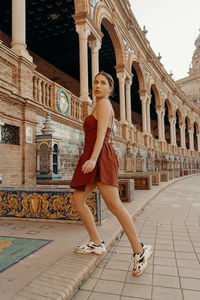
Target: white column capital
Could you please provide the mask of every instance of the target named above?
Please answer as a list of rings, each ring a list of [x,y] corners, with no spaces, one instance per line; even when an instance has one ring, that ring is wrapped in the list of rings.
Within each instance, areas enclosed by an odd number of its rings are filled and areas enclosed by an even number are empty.
[[[188,129],[188,131],[190,134],[194,134],[194,129],[192,128],[190,129]]]
[[[127,87],[130,87],[132,84],[132,78],[127,77],[125,80],[125,83]]]
[[[89,47],[90,47],[92,52],[94,52],[94,53],[99,51],[101,47],[102,43],[103,42],[98,39],[89,39]]]
[[[88,27],[87,23],[83,23],[85,24],[76,24],[76,32],[78,33],[79,37],[79,39],[85,39],[87,40],[90,33],[90,31]]]
[[[147,103],[147,97],[145,96],[140,96],[140,101],[144,103]]]
[[[123,82],[124,84],[126,76],[125,72],[117,72],[117,74],[116,74],[119,81],[119,82]]]
[[[176,122],[176,118],[174,117],[169,117],[168,119],[171,124],[175,124]]]

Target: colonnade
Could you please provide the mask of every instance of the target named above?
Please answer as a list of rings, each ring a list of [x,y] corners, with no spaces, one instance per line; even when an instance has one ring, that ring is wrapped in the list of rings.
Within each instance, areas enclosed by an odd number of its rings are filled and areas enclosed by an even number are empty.
[[[75,21],[76,31],[79,37],[79,49],[80,71],[80,99],[85,102],[89,101],[88,68],[88,44],[91,50],[92,81],[93,82],[95,76],[99,71],[99,51],[101,47],[102,39],[102,33],[95,29],[94,30],[85,22],[75,15],[74,17]],[[26,26],[25,0],[12,0],[12,38],[11,49],[19,55],[23,56],[27,59],[32,62],[32,58],[27,51],[25,32]],[[116,73],[119,83],[119,93],[120,115],[120,122],[123,124],[132,125],[131,108],[131,87],[133,79],[133,75],[123,66],[116,66]],[[149,95],[147,91],[141,91],[140,96],[142,112],[142,130],[144,135],[151,135],[151,124],[150,111],[151,95]],[[165,141],[165,126],[164,121],[165,109],[160,105],[156,105],[156,109],[158,124],[158,137],[160,141]],[[172,145],[176,145],[176,118],[173,116],[169,116],[170,130],[170,141]],[[185,124],[179,123],[181,142],[181,147],[186,148],[185,135]],[[189,141],[190,149],[194,151],[194,132],[193,128],[188,129],[189,135]],[[197,133],[197,139],[198,151],[200,151],[200,133]]]

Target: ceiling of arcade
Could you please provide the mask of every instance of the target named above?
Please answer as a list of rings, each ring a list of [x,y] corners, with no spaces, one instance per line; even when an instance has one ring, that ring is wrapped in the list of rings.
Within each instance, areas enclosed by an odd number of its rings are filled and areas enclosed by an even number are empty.
[[[29,49],[74,78],[79,80],[79,42],[75,27],[74,20],[72,15],[75,13],[74,0],[26,0],[26,42]],[[102,47],[100,51],[100,68],[104,69],[113,74],[115,71],[114,66],[116,66],[114,49],[110,38],[103,26],[102,31],[104,35],[103,40]],[[11,0],[0,1],[0,29],[11,37]],[[90,48],[89,51],[89,71],[91,70],[90,65]]]
[[[75,12],[74,4],[74,0],[26,0],[26,41],[28,49],[32,51],[61,70],[79,81],[79,44],[78,35],[76,32],[73,16]],[[116,76],[116,59],[114,47],[107,29],[106,21],[102,20],[101,30],[103,34],[102,45],[99,54],[99,66],[100,70],[105,70],[113,76],[115,83],[115,89],[113,97],[113,100],[119,103],[119,93],[118,80]],[[11,19],[11,0],[0,1],[0,29],[5,33],[11,37],[11,28],[12,24]],[[134,102],[134,110],[141,114],[141,110],[139,98],[137,94],[139,89],[138,81],[137,83],[132,85],[132,92],[138,100]],[[88,46],[89,84],[91,88],[91,56],[90,49]],[[138,76],[135,72],[135,78]]]

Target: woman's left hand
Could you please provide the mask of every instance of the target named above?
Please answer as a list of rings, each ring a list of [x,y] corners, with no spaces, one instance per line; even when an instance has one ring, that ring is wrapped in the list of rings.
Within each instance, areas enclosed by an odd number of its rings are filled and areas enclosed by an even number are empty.
[[[83,164],[82,169],[83,173],[87,173],[92,172],[96,165],[96,161],[94,160],[88,160]]]

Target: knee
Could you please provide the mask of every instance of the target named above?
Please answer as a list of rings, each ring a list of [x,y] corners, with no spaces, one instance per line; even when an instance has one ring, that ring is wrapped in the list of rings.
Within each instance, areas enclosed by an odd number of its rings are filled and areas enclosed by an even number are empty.
[[[70,200],[71,204],[74,208],[77,208],[77,202],[78,204],[77,198],[73,195]]]
[[[108,208],[111,212],[112,213],[116,216],[120,213],[121,209],[122,208],[117,205],[110,205]]]

